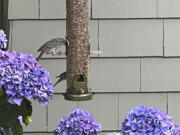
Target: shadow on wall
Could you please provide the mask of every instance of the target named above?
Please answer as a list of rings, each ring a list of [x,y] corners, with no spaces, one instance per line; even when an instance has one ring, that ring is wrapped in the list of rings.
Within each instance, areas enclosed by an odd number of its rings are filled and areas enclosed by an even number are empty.
[[[0,0],[0,29],[3,29],[7,35],[7,39],[9,39],[9,28],[10,24],[9,26],[8,13],[8,1],[10,0]]]

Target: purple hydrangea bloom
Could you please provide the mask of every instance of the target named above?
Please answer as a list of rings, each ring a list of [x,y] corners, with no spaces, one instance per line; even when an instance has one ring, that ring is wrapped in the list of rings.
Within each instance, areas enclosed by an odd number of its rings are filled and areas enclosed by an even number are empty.
[[[139,106],[131,110],[127,116],[122,124],[122,133],[125,135],[173,135],[174,125],[172,119],[164,112],[156,108],[147,107],[143,106]]]
[[[176,125],[174,125],[173,134],[174,135],[180,135],[180,126]]]
[[[52,97],[53,93],[52,88],[53,90],[53,85],[49,77],[49,74],[46,69],[39,64],[36,60],[35,58],[34,58],[30,55],[16,52],[0,51],[0,86],[4,88],[6,93],[9,97],[9,101],[11,104],[15,104],[20,105],[23,99],[23,98],[32,99],[39,101],[40,103],[45,105],[47,104],[49,99]]]
[[[0,49],[5,49],[7,46],[7,41],[6,36],[3,30],[0,30]]]
[[[54,135],[98,135],[101,131],[101,125],[96,122],[96,121],[91,114],[81,109],[76,109],[71,112],[69,117],[63,117],[60,122],[60,123],[56,129],[55,128]]]

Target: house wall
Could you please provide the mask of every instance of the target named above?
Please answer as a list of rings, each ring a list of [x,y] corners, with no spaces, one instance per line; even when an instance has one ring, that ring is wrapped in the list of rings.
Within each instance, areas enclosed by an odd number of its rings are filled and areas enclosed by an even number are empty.
[[[169,113],[173,118],[177,124],[180,124],[180,47],[180,0],[92,0],[88,2],[89,4],[91,43],[91,50],[101,50],[104,52],[99,56],[93,55],[91,59],[91,87],[95,94],[93,100],[80,103],[79,107],[87,110],[94,115],[98,122],[102,123],[103,131],[111,131],[118,130],[124,117],[131,108],[140,105],[144,105],[157,107]],[[9,42],[10,49],[31,54],[35,57],[39,54],[35,51],[48,40],[55,37],[65,37],[65,0],[9,0],[8,17],[10,20],[10,33]],[[29,126],[24,128],[26,135],[46,135],[51,134],[62,116],[67,116],[70,110],[77,107],[77,102],[65,101],[62,95],[66,88],[64,81],[54,89],[54,95],[53,99],[47,107],[42,107],[37,103],[33,103],[34,108],[33,113],[32,122]],[[55,58],[47,55],[40,61],[48,70],[53,80],[56,81],[55,76],[65,71],[65,58],[61,57]]]
[[[2,18],[1,20],[2,14],[2,10],[1,12],[2,8],[2,0],[0,0],[0,26],[1,28]]]
[[[8,0],[0,0],[0,29],[2,29],[6,32],[5,33],[9,33],[9,27],[8,12]],[[6,34],[7,36],[8,39],[10,37],[8,36],[10,35]]]

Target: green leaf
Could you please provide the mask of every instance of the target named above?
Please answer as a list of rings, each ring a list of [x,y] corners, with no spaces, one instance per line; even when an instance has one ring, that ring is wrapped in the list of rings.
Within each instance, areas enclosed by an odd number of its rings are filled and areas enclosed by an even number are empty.
[[[14,135],[23,135],[23,130],[22,126],[19,121],[20,120],[16,120],[16,121],[12,127],[11,126],[11,130],[13,134]]]
[[[0,106],[6,103],[7,103],[8,99],[8,97],[6,96],[0,96]]]
[[[9,131],[9,128],[4,128],[4,134],[7,135],[8,135]]]
[[[3,94],[4,89],[0,88],[0,127],[4,127],[2,128],[7,129],[11,128],[13,131],[14,132],[13,135],[21,135],[23,131],[22,127],[18,119],[18,116],[22,116],[22,120],[25,125],[27,126],[31,120],[32,110],[32,106],[30,101],[25,98],[23,100],[20,106],[12,104],[9,103],[8,100],[9,97],[8,96],[5,92]]]
[[[31,120],[32,110],[32,106],[30,101],[24,98],[20,107],[20,117],[21,115],[23,119],[23,123],[27,126]]]
[[[7,102],[5,103],[0,105],[0,127],[10,127],[14,124],[17,119],[17,118],[19,115],[19,107],[17,105],[13,105]]]
[[[5,95],[5,92],[3,88],[1,86],[0,91],[0,97]]]
[[[5,97],[0,97],[0,127],[4,127],[4,128],[8,127],[12,127],[12,126],[18,118],[18,116],[22,116],[23,120],[23,123],[26,125],[28,125],[30,121],[30,117],[32,114],[32,106],[30,101],[24,98],[21,105],[20,106],[16,105],[15,105],[8,103],[8,99],[6,95]]]
[[[7,102],[8,100],[8,98],[3,88],[1,86],[0,88],[0,105],[1,105]]]

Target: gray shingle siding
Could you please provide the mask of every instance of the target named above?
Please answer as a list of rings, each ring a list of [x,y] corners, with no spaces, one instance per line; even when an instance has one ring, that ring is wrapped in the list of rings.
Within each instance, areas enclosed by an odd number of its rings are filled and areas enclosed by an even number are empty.
[[[89,0],[89,6],[91,42],[91,50],[100,50],[105,51],[100,56],[92,55],[91,64],[91,88],[95,93],[94,100],[80,103],[80,107],[85,109],[93,113],[95,117],[102,125],[104,131],[118,130],[124,117],[128,110],[138,105],[144,105],[157,107],[169,113],[175,120],[180,125],[180,107],[173,105],[180,102],[180,42],[180,15],[179,0],[150,0],[146,1],[142,0]],[[44,42],[54,37],[65,37],[65,0],[9,0],[9,11],[8,16],[10,20],[10,49],[18,51],[33,54],[34,58],[38,55],[36,51]],[[57,86],[54,91],[55,93],[54,97],[47,108],[39,107],[38,103],[34,103],[33,121],[29,127],[25,128],[25,135],[50,135],[53,130],[62,116],[67,115],[69,111],[77,106],[76,102],[65,101],[61,93],[66,90],[65,81]],[[50,56],[45,56],[41,62],[49,71],[54,82],[55,76],[65,70],[65,60],[63,57],[56,59]]]

